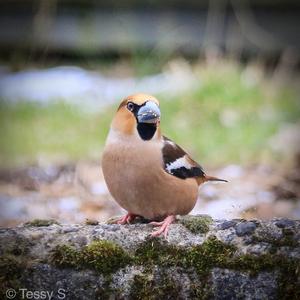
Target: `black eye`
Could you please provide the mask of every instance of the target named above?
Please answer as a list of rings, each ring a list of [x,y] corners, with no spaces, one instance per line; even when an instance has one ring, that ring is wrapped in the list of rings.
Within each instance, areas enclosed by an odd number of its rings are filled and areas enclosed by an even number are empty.
[[[127,108],[129,111],[133,111],[134,109],[134,104],[132,102],[128,102],[127,104]]]

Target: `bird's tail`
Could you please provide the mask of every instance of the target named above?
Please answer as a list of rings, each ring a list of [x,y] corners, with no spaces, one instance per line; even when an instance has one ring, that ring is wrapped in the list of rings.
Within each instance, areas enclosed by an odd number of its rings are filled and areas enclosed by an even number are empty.
[[[204,176],[201,176],[197,178],[197,181],[199,185],[205,182],[212,181],[228,182],[227,180],[218,178],[213,176],[210,176],[205,174]]]

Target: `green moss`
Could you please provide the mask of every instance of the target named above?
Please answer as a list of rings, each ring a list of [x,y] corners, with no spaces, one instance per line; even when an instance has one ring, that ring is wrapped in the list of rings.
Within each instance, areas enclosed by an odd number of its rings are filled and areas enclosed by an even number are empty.
[[[209,226],[212,222],[212,218],[210,216],[206,215],[202,215],[200,216],[187,216],[179,219],[179,222],[183,225],[193,233],[201,233],[203,234],[208,232],[209,230]]]
[[[240,255],[236,255],[236,247],[225,244],[212,235],[201,245],[186,248],[167,244],[165,240],[157,239],[149,239],[140,245],[132,255],[128,254],[117,245],[111,242],[105,241],[95,241],[79,250],[73,247],[65,245],[56,247],[51,256],[51,260],[55,265],[63,267],[73,267],[79,269],[92,269],[106,276],[106,279],[117,270],[128,265],[141,265],[145,269],[145,273],[141,275],[135,276],[131,296],[136,299],[157,299],[153,296],[158,294],[162,299],[173,292],[178,294],[174,284],[167,274],[154,282],[152,276],[154,268],[158,265],[160,270],[165,270],[170,267],[180,267],[187,271],[190,270],[195,270],[199,277],[200,284],[191,287],[191,294],[194,298],[198,297],[202,299],[209,298],[210,292],[208,281],[210,275],[211,269],[216,267],[248,272],[254,276],[263,271],[278,271],[280,275],[279,284],[279,293],[282,299],[294,299],[293,295],[299,296],[300,292],[299,275],[299,268],[300,264],[299,260],[287,258],[277,254],[265,254],[257,256],[252,254]]]
[[[135,252],[135,262],[142,265],[144,267],[153,267],[157,265],[163,268],[171,267],[174,266],[181,267],[185,270],[195,270],[199,277],[198,283],[192,283],[190,290],[190,297],[193,299],[210,299],[211,293],[210,287],[207,284],[210,272],[213,267],[225,267],[233,256],[236,250],[234,247],[226,245],[219,241],[216,237],[212,236],[207,239],[203,244],[186,249],[180,247],[169,245],[164,241],[161,243],[159,239],[149,240],[142,244]],[[143,286],[143,296],[147,295],[145,291],[148,286],[148,292],[152,295],[153,288],[147,285],[147,281]],[[163,286],[169,286],[167,281]]]
[[[88,219],[86,219],[85,222],[86,225],[90,225],[95,226],[99,224],[100,223],[96,220]]]
[[[133,299],[153,299],[154,295],[153,290],[153,275],[151,274],[146,274],[148,273],[140,275],[135,275],[133,284],[132,284],[130,296]]]
[[[208,282],[208,277],[201,277],[200,280],[199,280],[192,282],[191,282],[189,294],[189,299],[199,299],[204,300],[213,299],[214,297],[212,290]]]
[[[27,266],[27,264],[26,260],[22,259],[21,257],[10,254],[5,254],[0,257],[0,291],[1,299],[6,299],[6,297],[5,293],[7,289],[12,288],[16,290],[21,287],[20,278]]]
[[[278,246],[283,246],[296,247],[298,244],[297,240],[295,239],[294,232],[289,228],[283,228],[282,231],[284,235],[284,237],[281,242],[281,245]]]
[[[155,280],[155,277],[153,273],[146,273],[139,275],[134,275],[134,281],[131,287],[130,299],[141,300],[146,299],[144,300],[161,299],[177,299],[180,292],[179,286],[175,283],[173,279],[168,276],[165,272],[161,272],[159,275],[160,280]]]
[[[81,262],[88,267],[94,268],[98,271],[105,274],[107,273],[111,273],[122,267],[126,266],[130,261],[129,255],[125,253],[125,251],[119,246],[111,242],[107,241],[94,241],[89,245],[84,248],[81,253]]]
[[[26,264],[24,262],[21,258],[10,254],[8,254],[0,257],[0,278],[5,280],[10,279],[15,279],[19,277]]]
[[[50,261],[56,265],[64,267],[74,267],[78,269],[85,269],[83,268],[93,269],[105,275],[110,274],[114,272],[118,269],[123,267],[129,264],[131,259],[127,253],[119,246],[111,242],[102,240],[97,240],[79,250],[67,245],[57,246],[52,252],[50,259]]]
[[[184,256],[185,250],[182,248],[167,244],[166,240],[161,240],[158,238],[153,239],[149,238],[137,248],[135,252],[134,259],[135,263],[145,266],[154,266],[152,265],[169,266],[175,265]]]
[[[236,250],[236,248],[232,246],[226,245],[216,238],[217,237],[212,236],[207,239],[202,245],[193,247],[192,249],[187,252],[185,260],[187,267],[194,267],[199,275],[203,275],[210,271],[212,267],[225,267],[228,265],[228,261],[232,258]]]
[[[135,262],[139,264],[146,265],[175,266],[174,265],[185,267],[194,267],[199,274],[203,274],[210,270],[214,266],[226,266],[228,259],[232,257],[233,253],[235,252],[235,248],[224,244],[215,237],[209,237],[203,244],[186,249],[184,248],[166,244],[166,242],[161,242],[157,239],[149,240],[142,244],[135,252]]]
[[[56,220],[50,219],[46,220],[48,219],[36,219],[29,221],[24,224],[24,226],[29,227],[38,227],[49,226],[55,224],[59,225],[59,224]]]
[[[278,282],[279,287],[278,288],[278,299],[291,300],[296,300],[300,299],[300,274],[299,276],[300,269],[299,264],[297,265],[287,264],[281,271]]]
[[[50,262],[58,266],[65,267],[71,267],[78,268],[79,266],[80,252],[73,247],[72,247],[68,245],[59,245],[54,248],[50,256]]]
[[[280,255],[270,254],[265,254],[260,256],[249,254],[238,256],[235,255],[237,249],[233,246],[225,245],[215,237],[211,236],[202,244],[185,250],[179,247],[167,245],[165,242],[161,243],[157,240],[149,240],[138,248],[135,254],[135,261],[144,266],[151,266],[158,265],[162,267],[171,266],[183,267],[186,271],[190,268],[195,269],[201,280],[202,284],[191,288],[191,292],[193,297],[204,299],[210,295],[210,290],[205,284],[212,268],[217,267],[249,272],[254,276],[263,271],[272,271],[276,270],[280,272],[279,285],[279,291],[280,299],[299,299],[300,295],[300,286],[299,279],[300,261],[295,259],[288,259]]]

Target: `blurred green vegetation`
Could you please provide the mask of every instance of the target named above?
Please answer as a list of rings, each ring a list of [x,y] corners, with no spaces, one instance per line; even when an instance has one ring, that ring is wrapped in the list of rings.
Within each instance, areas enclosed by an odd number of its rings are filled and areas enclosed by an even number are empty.
[[[26,163],[35,163],[39,160],[62,161],[77,160],[81,158],[96,158],[96,152],[100,156],[100,151],[109,128],[110,119],[112,115],[112,111],[99,114],[90,114],[81,111],[78,107],[74,107],[60,102],[56,102],[50,105],[44,106],[26,103],[21,103],[13,105],[2,103],[0,110],[1,127],[0,130],[1,139],[0,144],[0,151],[1,165],[16,165]]]
[[[300,114],[300,107],[296,90],[288,85],[279,87],[263,76],[260,80],[251,80],[257,77],[248,75],[245,68],[235,64],[218,65],[198,67],[199,77],[199,87],[194,90],[178,96],[155,95],[160,99],[162,114],[161,126],[164,134],[175,141],[188,151],[198,161],[205,166],[217,166],[227,163],[241,163],[246,164],[257,163],[264,159],[275,159],[270,146],[270,139],[284,123],[298,121]],[[72,107],[59,101],[47,106],[42,106],[26,103],[10,105],[3,101],[0,105],[0,164],[9,166],[27,163],[35,163],[41,159],[51,162],[84,159],[100,159],[101,153],[113,114],[118,104],[108,108],[98,113],[87,113],[76,107]]]
[[[226,163],[240,163],[245,164],[258,163],[264,160],[271,161],[278,158],[270,146],[270,138],[275,135],[283,124],[298,121],[300,114],[300,103],[295,89],[290,86],[275,87],[276,83],[268,82],[263,79],[255,83],[249,83],[252,79],[246,77],[245,71],[237,66],[215,66],[216,69],[210,67],[203,70],[200,75],[202,81],[200,88],[188,95],[173,99],[169,102],[163,101],[162,105],[163,117],[163,129],[168,135],[186,148],[203,165],[216,166]]]

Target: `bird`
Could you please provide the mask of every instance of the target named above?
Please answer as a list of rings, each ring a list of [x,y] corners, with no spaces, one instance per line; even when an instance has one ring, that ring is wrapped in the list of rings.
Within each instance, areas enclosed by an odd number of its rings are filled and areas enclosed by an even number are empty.
[[[210,181],[227,181],[219,178],[207,175],[199,164],[183,149],[170,139],[162,135],[160,126],[161,118],[160,102],[152,95],[138,93],[127,97],[121,102],[112,121],[102,154],[102,170],[106,184],[110,193],[119,205],[126,210],[127,214],[118,220],[118,224],[129,224],[138,216],[150,221],[156,230],[151,233],[152,238],[163,234],[167,238],[170,224],[175,221],[177,215],[187,215],[195,206],[198,196],[198,189],[201,184]]]

